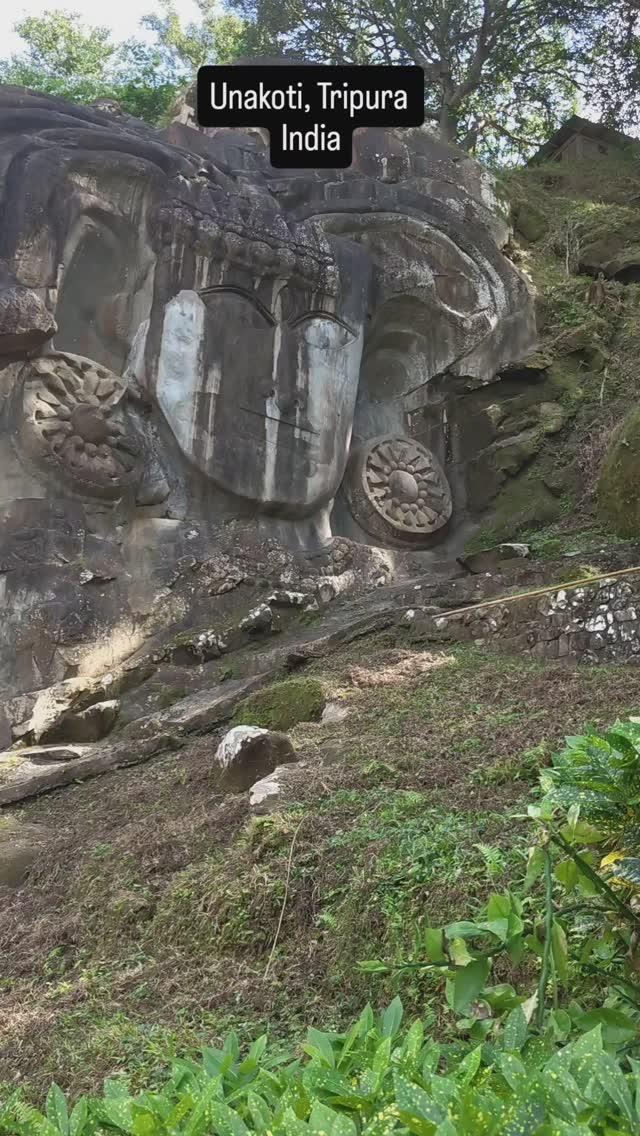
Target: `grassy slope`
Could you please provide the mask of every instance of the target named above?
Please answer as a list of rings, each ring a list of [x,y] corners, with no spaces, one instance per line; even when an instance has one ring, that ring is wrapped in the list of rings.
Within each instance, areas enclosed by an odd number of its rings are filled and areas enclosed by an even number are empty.
[[[39,1098],[53,1077],[73,1093],[98,1086],[103,1075],[126,1071],[135,1085],[160,1073],[169,1053],[196,1047],[233,1027],[246,1037],[266,1025],[273,1036],[296,1037],[309,1021],[339,1026],[368,1000],[384,1004],[392,991],[390,980],[358,973],[357,959],[410,953],[417,921],[469,915],[488,888],[503,887],[521,866],[527,829],[510,818],[535,779],[537,766],[565,734],[638,710],[636,670],[630,667],[562,669],[459,647],[432,665],[416,653],[394,657],[392,639],[379,636],[308,667],[329,693],[346,699],[351,713],[343,724],[298,726],[293,738],[309,760],[278,815],[251,819],[245,798],[216,796],[208,769],[216,737],[201,738],[181,753],[76,786],[30,804],[18,815],[51,828],[50,844],[25,888],[0,902],[0,1077],[18,1075]],[[639,180],[627,162],[533,170],[510,175],[507,187],[515,207],[531,205],[543,216],[536,241],[519,240],[515,253],[542,293],[543,348],[551,360],[547,397],[562,402],[570,417],[562,433],[547,438],[538,457],[507,483],[477,545],[498,536],[528,536],[541,556],[602,545],[607,538],[594,512],[594,475],[609,432],[640,394],[640,285],[610,285],[607,309],[597,314],[583,301],[590,277],[565,273],[566,241],[579,269],[580,248],[627,224]],[[402,984],[403,999],[411,1011],[442,1016],[442,1002],[425,979]],[[283,904],[287,866],[294,838],[291,875],[281,932],[269,974],[265,975]],[[388,685],[367,685],[359,667],[389,679]],[[551,495],[544,482],[560,487]]]
[[[539,763],[564,734],[637,709],[637,671],[624,667],[570,670],[458,647],[431,661],[416,650],[398,656],[388,635],[356,645],[310,667],[329,693],[345,698],[351,713],[344,723],[299,725],[293,738],[309,760],[281,813],[267,818],[250,818],[245,797],[215,797],[207,769],[216,738],[202,737],[184,752],[53,794],[22,809],[23,818],[49,826],[52,841],[26,888],[9,896],[0,921],[0,1069],[16,1071],[38,1098],[53,1078],[73,1092],[98,1086],[103,1075],[126,1070],[134,1084],[160,1073],[168,1052],[185,1051],[234,1027],[245,1038],[266,1025],[273,1036],[296,1037],[308,1021],[339,1026],[368,1000],[383,1004],[393,989],[393,981],[357,972],[356,960],[410,952],[417,921],[469,915],[478,899],[520,870],[527,835],[521,823],[506,819],[527,791]],[[442,1001],[425,979],[402,986],[403,999],[411,1011],[443,1015]],[[269,974],[264,978],[283,902],[287,862],[296,831],[289,891],[280,937]],[[369,687],[363,669],[388,681]]]

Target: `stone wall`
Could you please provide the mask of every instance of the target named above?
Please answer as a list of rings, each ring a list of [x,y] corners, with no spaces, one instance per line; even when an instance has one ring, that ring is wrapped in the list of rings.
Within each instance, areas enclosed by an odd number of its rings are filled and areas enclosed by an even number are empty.
[[[523,598],[510,597],[507,602],[492,604],[449,615],[422,616],[416,611],[410,621],[415,637],[474,641],[479,645],[489,642],[499,643],[511,652],[527,653],[536,658],[563,659],[591,664],[610,662],[640,662],[640,574],[621,579],[609,578],[587,586],[560,588],[555,591]]]

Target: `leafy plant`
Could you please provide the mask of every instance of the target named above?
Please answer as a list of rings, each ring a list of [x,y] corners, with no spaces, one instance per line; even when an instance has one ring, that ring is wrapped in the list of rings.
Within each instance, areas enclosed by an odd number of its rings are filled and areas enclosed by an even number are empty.
[[[599,1023],[608,1038],[624,1036],[629,1045],[639,1042],[640,988],[634,981],[640,962],[637,953],[640,930],[640,856],[636,855],[640,838],[640,724],[632,719],[601,734],[594,732],[566,739],[565,748],[553,758],[553,766],[540,772],[541,800],[529,806],[528,815],[535,825],[535,839],[529,851],[525,875],[520,885],[503,894],[494,894],[473,919],[418,930],[412,958],[395,964],[373,959],[359,964],[367,973],[404,973],[417,970],[444,980],[447,1005],[458,1017],[457,1028],[475,1040],[499,1039],[510,1015],[518,1005],[539,1036],[564,1040]],[[491,985],[496,960],[506,956],[511,965],[537,975],[523,994],[506,984]],[[599,1007],[585,1011],[575,997],[589,978],[592,998],[596,989]]]
[[[518,1134],[576,1136],[607,1133],[630,1136],[640,1131],[640,1066],[627,1061],[605,1042],[600,1024],[558,1051],[550,1038],[541,1043],[530,1038],[525,1009],[519,1006],[510,1012],[498,1043],[491,1045],[441,1046],[428,1036],[420,1019],[403,1028],[403,1005],[397,997],[380,1016],[367,1007],[346,1034],[326,1033],[310,1027],[301,1058],[280,1054],[261,1036],[243,1056],[233,1033],[220,1049],[204,1049],[201,1061],[174,1060],[169,1079],[160,1091],[131,1095],[122,1081],[106,1081],[102,1098],[80,1098],[72,1109],[56,1084],[49,1091],[44,1114],[35,1110],[14,1093],[0,1107],[0,1135],[5,1136],[91,1136],[98,1133],[120,1133],[124,1136],[247,1136],[390,1136],[394,1133],[424,1136],[514,1136]]]

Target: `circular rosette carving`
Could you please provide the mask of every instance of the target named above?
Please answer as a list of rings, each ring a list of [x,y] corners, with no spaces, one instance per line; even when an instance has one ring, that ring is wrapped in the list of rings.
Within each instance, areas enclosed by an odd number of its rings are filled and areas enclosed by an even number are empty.
[[[143,462],[138,441],[130,432],[120,405],[125,391],[123,382],[108,369],[91,360],[68,354],[57,354],[30,361],[24,366],[21,377],[22,417],[21,438],[32,456],[52,466],[80,492],[115,499],[137,484],[141,477]]]
[[[419,443],[407,437],[385,436],[372,439],[352,456],[345,483],[345,490],[355,519],[372,535],[393,543],[424,543],[448,522],[453,511],[450,488],[443,470],[435,455]]]

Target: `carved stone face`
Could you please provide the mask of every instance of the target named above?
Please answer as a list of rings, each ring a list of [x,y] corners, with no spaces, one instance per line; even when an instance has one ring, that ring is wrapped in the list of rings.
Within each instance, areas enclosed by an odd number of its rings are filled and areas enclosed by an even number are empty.
[[[335,496],[346,466],[358,386],[369,273],[364,255],[357,247],[336,242],[331,291],[314,290],[307,282],[281,276],[239,284],[237,272],[221,283],[199,291],[183,290],[164,307],[154,384],[154,395],[184,454],[218,486],[235,495],[254,501],[267,511],[296,516],[309,515]]]

